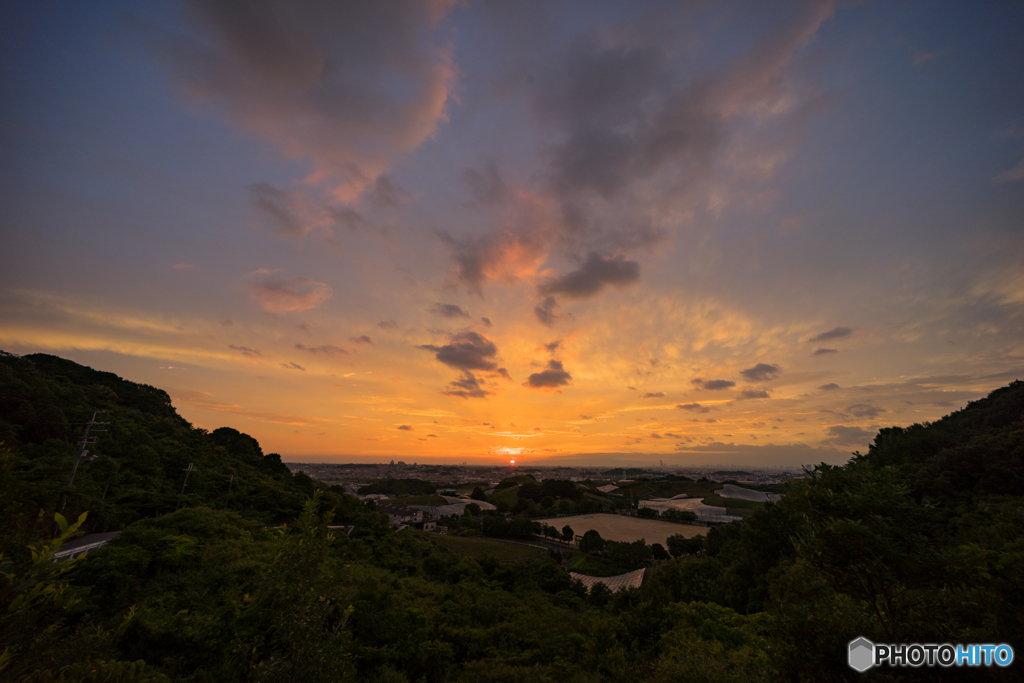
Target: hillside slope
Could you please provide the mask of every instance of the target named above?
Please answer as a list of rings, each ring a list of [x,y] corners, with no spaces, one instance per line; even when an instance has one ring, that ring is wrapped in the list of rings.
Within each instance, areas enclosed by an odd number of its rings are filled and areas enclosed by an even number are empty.
[[[36,520],[39,510],[45,511],[43,525],[49,524],[63,492],[69,493],[65,515],[72,519],[88,509],[87,531],[117,530],[136,520],[174,511],[184,482],[184,469],[192,462],[194,469],[180,505],[231,509],[267,523],[296,518],[314,485],[305,474],[292,475],[277,454],[264,454],[256,439],[228,427],[209,432],[193,427],[177,413],[165,391],[132,382],[54,356],[37,354],[20,357],[0,352],[0,439],[9,450],[5,455],[0,489],[5,537],[23,540],[38,531]],[[95,459],[80,462],[72,488],[64,488],[84,425],[98,410],[97,420],[110,423],[92,432],[99,440],[88,448]],[[232,475],[230,502],[226,498]]]

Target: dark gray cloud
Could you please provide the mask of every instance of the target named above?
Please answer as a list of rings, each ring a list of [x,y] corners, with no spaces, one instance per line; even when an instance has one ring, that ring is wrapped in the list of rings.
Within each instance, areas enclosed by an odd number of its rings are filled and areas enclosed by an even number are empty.
[[[363,335],[356,337],[350,337],[348,340],[356,344],[364,344],[368,345],[375,346],[375,342],[367,335]]]
[[[875,437],[875,432],[856,427],[836,425],[828,428],[828,442],[838,445],[863,445],[871,443]]]
[[[398,430],[409,431],[413,431],[412,427],[408,425],[401,425],[397,427]]]
[[[493,372],[508,377],[507,373],[504,368],[499,368],[495,360],[497,353],[497,348],[493,342],[476,332],[469,331],[453,335],[450,339],[450,343],[440,347],[432,345],[422,345],[420,348],[434,352],[437,360],[449,366],[460,370],[469,371],[473,370]]]
[[[821,389],[819,390],[830,391],[842,388],[838,384],[832,383],[827,383],[829,384],[822,385],[817,388]]]
[[[544,345],[545,349],[552,353],[556,351],[560,346],[563,340],[559,339],[560,340],[555,340]]]
[[[381,321],[377,323],[377,326],[383,329],[397,329],[397,323],[393,320],[387,320],[385,321]]]
[[[564,370],[563,365],[560,361],[552,360],[548,364],[548,369],[538,373],[531,374],[525,384],[532,388],[554,388],[568,384],[572,377],[570,373]]]
[[[642,399],[653,398],[662,398],[666,395],[662,392],[648,392],[641,396]]]
[[[179,88],[191,101],[207,104],[234,125],[279,147],[288,158],[306,160],[312,168],[308,180],[329,184],[338,196],[352,197],[369,188],[391,161],[415,148],[434,133],[445,114],[449,93],[458,73],[453,63],[454,42],[438,27],[451,5],[404,0],[384,3],[262,2],[256,4],[194,0],[187,3],[190,30],[155,34],[152,41],[173,68]]]
[[[243,346],[229,345],[228,348],[237,351],[243,355],[252,358],[260,357],[263,355],[259,349]]]
[[[377,178],[368,194],[370,200],[379,207],[386,208],[396,208],[406,203],[409,198],[409,193],[396,184],[394,182],[388,174],[383,174]]]
[[[813,353],[814,356],[818,356],[822,355],[839,353],[837,349],[827,348],[817,348]]]
[[[750,381],[761,382],[774,379],[781,371],[781,367],[776,364],[771,364],[759,363],[748,369],[742,370],[740,374]]]
[[[572,298],[586,298],[597,293],[607,285],[621,287],[637,281],[640,273],[640,265],[636,262],[627,260],[621,256],[606,259],[592,251],[584,263],[576,270],[539,286],[538,290],[541,295],[547,296],[559,294]]]
[[[630,184],[647,179],[670,164],[709,165],[711,154],[724,140],[720,118],[708,105],[706,92],[679,84],[673,72],[674,64],[662,46],[638,48],[631,45],[609,45],[593,34],[576,39],[567,52],[551,62],[536,90],[535,106],[542,118],[565,129],[567,138],[552,149],[551,184],[560,195],[576,195],[589,191],[611,200]]]
[[[557,307],[557,300],[553,297],[549,296],[539,305],[535,307],[534,312],[538,320],[543,324],[549,327],[553,326],[558,317],[553,310]]]
[[[700,378],[697,378],[690,381],[699,389],[712,391],[728,389],[733,387],[737,384],[732,381],[720,379],[712,380],[704,380]]]
[[[846,338],[852,335],[853,331],[851,328],[845,327],[837,327],[822,333],[809,339],[807,343],[813,343]]]
[[[286,369],[292,369],[296,370],[305,371],[304,367],[296,363],[292,362],[282,363],[281,366]]]
[[[327,207],[326,211],[338,226],[343,228],[350,232],[358,232],[371,226],[369,222],[361,213],[347,206],[338,206],[336,207]]]
[[[450,304],[435,303],[430,309],[431,312],[447,318],[469,318],[472,317],[458,305]]]
[[[740,395],[742,399],[766,399],[770,397],[768,391],[752,387],[746,387],[741,390]]]
[[[264,217],[272,229],[280,234],[295,236],[303,235],[305,231],[301,220],[295,214],[293,208],[297,195],[290,191],[280,189],[263,181],[247,186],[254,206]]]
[[[297,343],[293,348],[315,354],[334,355],[346,355],[349,353],[345,349],[333,345],[325,344],[311,347],[301,343]]]
[[[521,266],[512,276],[549,258],[553,248],[562,253],[622,254],[610,279],[583,270],[545,284],[540,295],[592,296],[608,283],[627,284],[639,278],[639,264],[626,260],[634,250],[655,244],[666,234],[658,207],[715,178],[720,168],[736,166],[730,161],[719,165],[720,153],[731,145],[730,135],[738,120],[774,118],[775,102],[785,123],[803,110],[810,92],[795,92],[784,72],[794,52],[805,45],[832,11],[830,5],[812,4],[784,13],[763,13],[743,44],[702,72],[685,55],[693,47],[692,28],[695,14],[715,14],[715,10],[677,3],[676,8],[643,4],[615,16],[614,28],[587,29],[565,42],[565,32],[579,29],[559,25],[558,11],[519,6],[509,13],[494,8],[502,3],[492,3],[487,11],[505,38],[498,39],[508,53],[499,88],[503,97],[524,92],[530,97],[536,119],[550,142],[543,151],[548,163],[530,188],[544,202],[524,201],[517,195],[509,199],[506,180],[490,161],[462,173],[476,204],[491,207],[500,227],[485,238],[448,238],[461,280],[478,289],[483,281],[497,279],[505,259],[516,258]],[[527,216],[517,205],[544,206],[539,215]],[[540,307],[537,317],[551,325],[550,307]]]
[[[483,163],[481,168],[466,168],[462,174],[462,179],[468,187],[474,200],[481,205],[490,206],[498,206],[507,202],[511,197],[511,193],[503,180],[499,171],[494,162],[489,160]]]
[[[867,404],[853,404],[855,405],[848,406],[846,411],[857,417],[861,417],[874,418],[883,413],[887,412],[885,409]]]
[[[449,383],[449,388],[441,392],[443,395],[460,397],[465,399],[472,398],[485,398],[494,393],[485,390],[477,377],[470,372],[464,371],[462,377]]]
[[[482,316],[481,321],[485,326],[490,327],[492,326],[491,320],[487,317],[483,317]]]
[[[677,404],[676,408],[688,411],[701,413],[705,413],[710,412],[710,409],[698,403],[694,403],[682,404]]]

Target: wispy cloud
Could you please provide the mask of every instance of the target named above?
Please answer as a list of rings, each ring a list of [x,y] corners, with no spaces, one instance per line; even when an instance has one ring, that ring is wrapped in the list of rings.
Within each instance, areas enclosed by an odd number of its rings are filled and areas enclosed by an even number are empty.
[[[283,3],[248,6],[217,3],[191,3],[192,33],[163,34],[153,41],[172,66],[182,91],[193,101],[209,103],[231,123],[278,147],[289,158],[307,160],[313,167],[305,182],[324,183],[336,199],[348,202],[370,187],[383,202],[395,202],[400,195],[376,184],[394,159],[430,138],[443,120],[457,71],[453,63],[453,45],[436,31],[451,3],[444,1],[425,3],[401,0],[383,5]]]
[[[852,335],[853,331],[850,327],[837,327],[817,335],[809,339],[808,343],[820,342],[847,338]]]
[[[295,349],[315,354],[321,354],[329,356],[348,355],[348,351],[343,348],[333,345],[327,344],[323,344],[316,346],[308,346],[302,343],[299,343],[294,346]]]
[[[249,358],[255,358],[262,357],[262,354],[259,349],[244,346],[228,345],[228,348],[236,351]]]
[[[331,297],[332,291],[328,285],[305,277],[287,278],[275,278],[265,277],[249,285],[249,293],[265,310],[276,313],[284,313],[305,311],[319,306]]]
[[[465,311],[458,305],[443,303],[435,303],[430,309],[432,313],[448,318],[471,318],[470,314]]]

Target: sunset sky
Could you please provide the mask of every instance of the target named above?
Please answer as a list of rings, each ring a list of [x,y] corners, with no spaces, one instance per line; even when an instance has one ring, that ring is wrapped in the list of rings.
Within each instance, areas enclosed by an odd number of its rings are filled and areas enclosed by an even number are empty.
[[[936,419],[1024,375],[1024,7],[1018,2],[270,2],[21,2],[0,4],[0,350],[50,353],[167,390],[181,414],[200,428],[235,427],[292,461],[611,463],[768,466],[841,461],[869,444],[878,428]]]

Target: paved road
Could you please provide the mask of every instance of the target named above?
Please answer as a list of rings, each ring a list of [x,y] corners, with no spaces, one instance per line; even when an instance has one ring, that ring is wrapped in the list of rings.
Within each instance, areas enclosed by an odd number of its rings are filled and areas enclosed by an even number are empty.
[[[54,554],[54,559],[68,559],[91,550],[101,547],[121,533],[118,531],[95,534],[90,534],[68,542],[62,545],[61,549]]]

